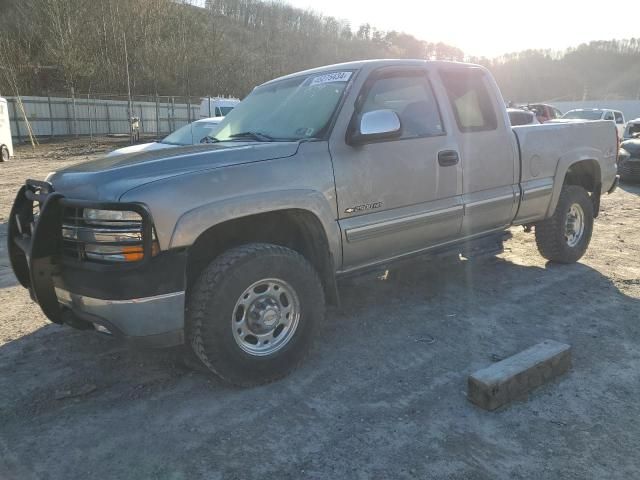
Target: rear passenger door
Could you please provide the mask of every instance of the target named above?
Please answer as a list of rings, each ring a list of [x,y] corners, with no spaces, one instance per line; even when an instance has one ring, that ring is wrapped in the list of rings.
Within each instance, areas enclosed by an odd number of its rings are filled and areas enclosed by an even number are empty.
[[[459,148],[463,171],[463,187],[464,215],[462,227],[462,235],[467,236],[503,228],[510,224],[516,213],[519,190],[519,159],[513,131],[505,119],[505,113],[496,109],[503,101],[495,85],[483,69],[465,67],[445,68],[439,73],[456,123]]]

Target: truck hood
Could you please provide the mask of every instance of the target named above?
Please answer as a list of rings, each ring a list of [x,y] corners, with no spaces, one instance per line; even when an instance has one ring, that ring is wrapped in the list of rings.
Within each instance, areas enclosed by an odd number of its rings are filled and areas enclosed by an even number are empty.
[[[49,174],[46,180],[53,184],[54,190],[70,198],[99,201],[117,201],[127,190],[152,182],[176,176],[194,173],[241,164],[287,157],[294,155],[297,151],[299,142],[250,143],[226,142],[222,144],[190,146],[113,156],[78,164]]]

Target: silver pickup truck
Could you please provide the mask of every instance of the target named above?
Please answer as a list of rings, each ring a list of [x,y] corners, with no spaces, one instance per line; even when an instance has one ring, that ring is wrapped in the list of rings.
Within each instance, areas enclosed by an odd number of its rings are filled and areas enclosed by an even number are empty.
[[[294,74],[260,85],[224,119],[216,136],[203,138],[200,145],[100,159],[51,173],[45,181],[28,180],[18,193],[9,222],[9,251],[14,273],[52,322],[99,331],[156,347],[189,343],[206,367],[233,384],[250,385],[281,378],[300,363],[325,312],[325,301],[338,302],[338,277],[386,265],[412,255],[497,251],[509,226],[520,225],[534,232],[540,253],[552,262],[577,262],[587,249],[602,195],[616,188],[617,133],[614,125],[608,121],[511,127],[500,91],[486,69],[471,64],[399,60],[381,60],[340,64]]]

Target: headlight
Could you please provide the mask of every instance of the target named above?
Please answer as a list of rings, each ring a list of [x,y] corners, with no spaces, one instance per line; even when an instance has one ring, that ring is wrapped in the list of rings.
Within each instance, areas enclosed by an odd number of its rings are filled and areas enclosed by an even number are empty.
[[[108,210],[88,209],[84,209],[83,216],[85,222],[90,224],[116,226],[119,223],[127,223],[142,224],[142,218],[137,212],[122,210]]]
[[[87,260],[101,262],[135,262],[144,259],[144,243],[145,245],[143,218],[138,212],[123,210],[77,209],[73,208],[70,213],[66,212],[62,227],[63,246],[66,254],[70,254],[80,260]],[[151,255],[159,254],[159,246],[153,229],[151,229],[152,242]]]

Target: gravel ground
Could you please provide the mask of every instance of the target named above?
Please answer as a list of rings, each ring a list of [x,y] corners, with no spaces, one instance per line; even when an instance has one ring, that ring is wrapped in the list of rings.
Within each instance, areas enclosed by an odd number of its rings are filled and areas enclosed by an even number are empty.
[[[618,479],[640,478],[640,325],[640,188],[626,185],[604,200],[590,249],[579,265],[561,266],[547,264],[537,253],[533,236],[515,228],[503,255],[485,260],[407,264],[392,271],[386,280],[362,277],[342,284],[343,304],[340,309],[330,309],[308,361],[290,377],[267,386],[250,389],[229,388],[208,374],[186,368],[182,350],[131,351],[108,337],[49,324],[10,272],[6,255],[6,222],[13,195],[25,177],[43,178],[48,171],[93,157],[110,146],[71,143],[40,146],[36,151],[22,147],[14,161],[0,165],[0,305],[0,479],[234,479],[263,478],[292,479],[426,479]],[[574,366],[570,373],[521,400],[489,414],[466,401],[466,377],[472,372],[547,338],[569,343],[574,347]]]

